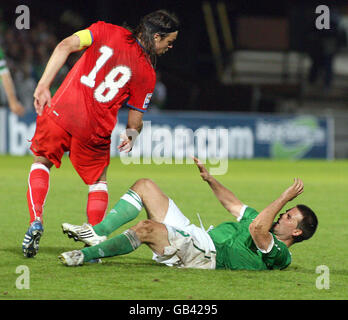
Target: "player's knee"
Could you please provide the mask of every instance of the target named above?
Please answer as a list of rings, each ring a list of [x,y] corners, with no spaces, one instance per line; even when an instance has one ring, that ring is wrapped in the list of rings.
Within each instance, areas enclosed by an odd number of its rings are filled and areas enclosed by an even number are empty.
[[[43,165],[49,169],[53,166],[53,163],[49,160],[46,158],[42,156],[34,156],[34,161],[32,162],[37,163],[39,163]]]
[[[142,187],[147,187],[153,185],[154,183],[151,179],[145,178],[140,178],[142,179],[138,179],[135,184],[136,185]]]
[[[100,176],[96,182],[94,183],[105,182],[107,181],[107,172],[108,166],[106,166],[103,170],[102,174]]]
[[[151,192],[152,187],[156,184],[150,179],[146,178],[140,178],[142,179],[137,180],[131,188],[133,190],[139,195],[143,195],[148,192]]]
[[[141,220],[136,226],[132,228],[136,233],[137,236],[141,242],[149,242],[152,238],[155,231],[155,222],[154,222],[150,220]]]

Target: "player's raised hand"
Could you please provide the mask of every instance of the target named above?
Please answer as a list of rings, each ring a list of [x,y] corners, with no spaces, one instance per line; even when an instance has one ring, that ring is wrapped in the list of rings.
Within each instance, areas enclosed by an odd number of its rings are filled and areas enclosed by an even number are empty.
[[[51,94],[49,88],[47,87],[42,86],[38,85],[34,93],[34,106],[37,114],[41,116],[43,112],[44,106],[47,104],[50,108],[51,106]]]
[[[302,193],[304,189],[304,185],[302,180],[298,178],[295,178],[293,184],[283,192],[283,196],[285,197],[287,201],[291,201],[292,200]]]
[[[192,157],[194,161],[200,172],[200,175],[204,181],[207,181],[211,176],[206,168],[202,162],[198,158],[194,157]]]

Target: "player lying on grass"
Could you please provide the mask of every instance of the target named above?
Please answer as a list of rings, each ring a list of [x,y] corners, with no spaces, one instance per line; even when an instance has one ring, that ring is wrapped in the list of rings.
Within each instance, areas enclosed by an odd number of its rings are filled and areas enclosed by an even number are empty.
[[[185,217],[172,200],[163,193],[155,183],[148,179],[139,179],[119,201],[102,222],[93,227],[89,225],[77,226],[65,223],[62,226],[64,233],[90,246],[83,249],[62,253],[59,258],[66,266],[77,266],[96,258],[101,258],[127,254],[135,250],[143,243],[147,244],[154,253],[153,259],[158,262],[177,267],[213,269],[247,269],[251,270],[282,269],[287,267],[291,262],[291,255],[288,248],[293,244],[310,238],[316,230],[318,221],[313,211],[305,205],[297,205],[281,214],[275,223],[274,219],[287,203],[303,192],[303,183],[299,178],[275,200],[259,213],[253,209],[245,205],[229,190],[222,185],[212,176],[198,159],[194,158],[195,162],[199,169],[201,177],[207,182],[220,202],[231,214],[237,218],[238,222],[227,222],[207,231],[190,223],[189,219]],[[147,213],[147,220],[143,220],[121,234],[107,240],[108,235],[127,222],[136,218],[143,206]]]

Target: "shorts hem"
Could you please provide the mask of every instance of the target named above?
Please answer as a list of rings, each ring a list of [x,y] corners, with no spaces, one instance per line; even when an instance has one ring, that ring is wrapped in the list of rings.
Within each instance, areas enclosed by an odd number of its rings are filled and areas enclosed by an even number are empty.
[[[31,145],[30,149],[34,155],[35,156],[39,157],[43,157],[50,161],[56,168],[60,168],[61,164],[61,162],[56,160],[57,159],[50,159],[52,158],[48,156],[43,152],[38,152],[34,150],[32,146]]]

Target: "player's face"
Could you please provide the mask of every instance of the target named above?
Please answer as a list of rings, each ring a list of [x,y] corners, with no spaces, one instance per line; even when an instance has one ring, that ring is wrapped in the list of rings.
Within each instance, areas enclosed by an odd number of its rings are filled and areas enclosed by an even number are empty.
[[[303,218],[301,213],[297,207],[293,207],[285,212],[286,213],[280,214],[280,215],[277,221],[273,227],[274,232],[276,235],[280,235],[284,237],[289,237],[298,235],[298,232],[301,232],[301,230],[297,228],[298,224],[300,223]]]
[[[163,39],[160,35],[156,34],[155,35],[154,37],[156,54],[159,55],[161,55],[165,53],[174,46],[173,45],[173,44],[176,39],[178,35],[178,31],[170,33],[165,37]]]

